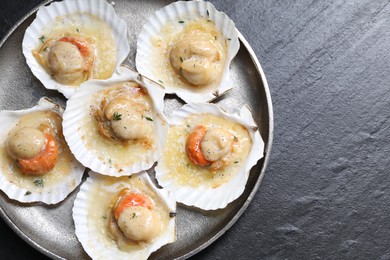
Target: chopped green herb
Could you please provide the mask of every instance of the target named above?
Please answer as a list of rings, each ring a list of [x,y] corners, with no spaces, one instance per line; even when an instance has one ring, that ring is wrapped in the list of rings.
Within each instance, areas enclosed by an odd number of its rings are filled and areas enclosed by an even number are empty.
[[[214,22],[212,20],[208,19],[207,22]]]
[[[207,16],[209,16],[209,11],[207,9]]]
[[[184,21],[182,20],[180,20],[179,23],[184,23]]]
[[[43,50],[44,51],[46,51],[48,49],[47,45]]]
[[[36,179],[35,181],[34,179],[34,184],[38,187],[43,187],[44,185],[44,183],[42,179]]]
[[[132,215],[132,219],[136,217],[136,213],[133,213]]]
[[[236,164],[240,162],[238,161],[233,162]]]
[[[28,191],[23,195],[26,196],[27,196],[31,194],[31,193],[32,192]]]
[[[158,80],[159,83],[163,84],[163,81],[162,80]]]
[[[235,139],[233,140],[237,142],[238,140],[239,139],[235,136],[232,138]]]
[[[227,38],[227,40],[231,41],[231,38]]]
[[[145,119],[149,121],[153,121],[153,119],[149,117],[145,117]]]
[[[183,62],[183,58],[181,57],[180,56],[180,61]]]
[[[109,160],[109,164],[113,163],[112,162],[111,157]]]
[[[107,219],[107,217],[106,216],[102,216],[103,219]]]
[[[79,32],[80,32],[79,28],[76,28],[76,31]]]
[[[44,43],[46,38],[47,37],[43,35],[38,39],[43,43]]]
[[[116,112],[114,112],[113,119],[114,121],[118,121],[122,119],[121,118],[122,115]]]
[[[185,125],[188,127],[186,128],[190,128],[190,125],[189,124]]]
[[[169,215],[171,218],[175,217],[176,215],[176,213],[174,212],[170,212]]]

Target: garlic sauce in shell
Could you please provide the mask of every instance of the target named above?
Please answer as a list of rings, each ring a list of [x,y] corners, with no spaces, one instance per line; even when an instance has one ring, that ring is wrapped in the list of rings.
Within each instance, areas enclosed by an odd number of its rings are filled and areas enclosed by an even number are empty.
[[[187,21],[183,20],[182,30],[178,32],[177,21],[167,23],[161,30],[161,34],[153,37],[151,41],[155,51],[155,55],[151,58],[153,63],[155,63],[154,72],[164,84],[177,88],[182,88],[197,92],[204,92],[205,89],[212,90],[216,88],[220,82],[227,55],[227,40],[223,35],[215,26],[214,22],[203,18],[192,21]]]
[[[127,36],[127,25],[125,21],[118,17],[113,7],[104,0],[69,0],[60,2],[53,2],[46,6],[41,6],[38,11],[36,17],[32,23],[26,30],[22,43],[23,51],[26,61],[32,72],[42,83],[47,89],[55,89],[62,93],[67,98],[72,96],[81,83],[94,79],[107,79],[111,77],[129,54],[130,48]]]
[[[84,170],[84,168],[74,157],[65,141],[62,131],[62,109],[47,98],[42,98],[35,107],[29,109],[16,111],[0,111],[0,129],[1,133],[0,148],[0,187],[9,197],[22,202],[26,202],[41,201],[47,204],[54,204],[64,199],[70,192],[74,190],[81,181]],[[24,153],[13,151],[10,143],[22,141],[23,137],[19,140],[13,140],[15,133],[23,134],[24,129],[28,131],[33,130],[51,135],[54,139],[58,153],[54,162],[54,166],[48,172],[22,173],[18,160]],[[26,160],[33,159],[42,152],[27,153]],[[34,158],[27,158],[33,156]],[[46,160],[49,158],[42,158]]]
[[[153,104],[147,92],[141,86],[134,82],[123,82],[107,88],[97,93],[91,98],[90,113],[93,116],[88,116],[82,123],[80,130],[88,148],[96,153],[100,160],[104,160],[108,165],[131,165],[143,159],[144,155],[155,150],[158,136],[154,130],[155,126],[153,121],[157,116],[152,109]],[[113,108],[113,112],[109,115],[115,117],[110,120],[106,119],[104,114],[110,109],[109,105],[121,98],[120,95],[128,97],[121,108],[119,104],[115,112]],[[131,137],[128,140],[123,137],[127,135]],[[126,117],[130,119],[126,123]],[[133,116],[137,118],[132,120]]]
[[[157,189],[146,172],[142,172],[130,176],[116,177],[101,175],[90,171],[88,178],[85,183],[81,186],[80,191],[75,200],[73,211],[73,217],[75,224],[76,235],[87,253],[94,259],[147,259],[151,253],[155,251],[165,244],[173,242],[176,238],[175,225],[175,218],[176,206],[176,202],[172,194],[162,189]],[[121,230],[117,228],[115,221],[112,216],[112,210],[123,190],[147,196],[151,201],[153,205],[153,213],[157,219],[160,226],[160,232],[156,233],[154,237],[147,241],[136,242],[125,238]],[[128,221],[137,220],[137,213],[131,213]],[[112,232],[118,232],[114,235]]]
[[[164,161],[166,165],[170,170],[169,178],[173,178],[181,185],[189,185],[195,188],[201,186],[206,186],[216,188],[222,184],[229,181],[234,175],[238,173],[239,169],[245,161],[251,147],[252,141],[246,128],[239,124],[211,114],[203,114],[199,115],[193,115],[187,118],[182,125],[171,126],[168,133],[168,137],[164,152]],[[185,150],[185,141],[193,129],[198,125],[202,125],[209,129],[218,128],[224,128],[230,135],[233,140],[230,153],[226,156],[227,165],[221,169],[213,169],[209,167],[200,167],[194,164],[189,160]]]
[[[233,21],[225,14],[216,10],[211,3],[203,1],[179,1],[170,4],[160,9],[150,16],[138,37],[137,42],[136,67],[140,73],[164,86],[166,93],[174,93],[187,103],[196,102],[209,102],[233,87],[230,77],[229,67],[239,48],[238,34]]]
[[[194,206],[206,210],[213,210],[226,207],[231,202],[239,197],[244,190],[251,169],[263,155],[264,144],[250,111],[247,106],[243,106],[238,113],[232,114],[226,113],[216,105],[207,103],[191,103],[176,110],[168,117],[169,129],[167,141],[164,150],[164,154],[155,169],[158,182],[163,187],[175,193],[177,201],[190,206]]]
[[[64,135],[73,154],[84,165],[99,173],[115,176],[129,175],[152,167],[155,161],[161,156],[163,145],[168,129],[163,113],[164,101],[163,102],[164,92],[158,85],[139,76],[139,74],[125,67],[121,67],[118,74],[106,81],[92,81],[84,83],[81,87],[68,102],[64,115]]]

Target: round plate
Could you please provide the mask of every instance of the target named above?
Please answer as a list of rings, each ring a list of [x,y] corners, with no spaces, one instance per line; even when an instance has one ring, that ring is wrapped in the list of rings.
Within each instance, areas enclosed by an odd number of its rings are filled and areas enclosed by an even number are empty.
[[[231,77],[235,88],[213,102],[229,112],[235,112],[244,104],[248,104],[258,125],[265,144],[264,156],[251,171],[244,193],[236,200],[223,209],[214,211],[204,211],[178,204],[177,219],[177,242],[166,246],[151,255],[150,259],[184,259],[200,251],[212,243],[234,224],[249,204],[258,188],[265,171],[270,153],[273,134],[273,115],[271,99],[266,79],[259,63],[252,49],[241,34],[239,34],[241,46],[239,51],[231,66]],[[13,229],[20,236],[38,250],[54,259],[89,259],[75,235],[71,212],[77,189],[65,201],[53,206],[47,206],[39,203],[29,204],[22,204],[9,199],[4,193],[0,191],[0,212],[2,217]],[[0,90],[0,110],[12,110],[23,109],[34,106],[42,96],[46,96],[65,106],[66,99],[56,91],[46,89],[33,75],[26,64],[22,51],[22,40],[26,29],[34,19],[36,10],[32,10],[29,14],[16,25],[8,36],[0,44],[0,78],[2,83]],[[147,18],[158,9],[167,4],[171,1],[140,1],[116,0],[114,6],[118,15],[128,23],[131,53],[124,63],[135,69],[134,64],[137,36]],[[166,98],[166,113],[183,105],[179,99],[169,94]],[[45,5],[51,1],[44,1]],[[153,175],[153,170],[149,172]]]

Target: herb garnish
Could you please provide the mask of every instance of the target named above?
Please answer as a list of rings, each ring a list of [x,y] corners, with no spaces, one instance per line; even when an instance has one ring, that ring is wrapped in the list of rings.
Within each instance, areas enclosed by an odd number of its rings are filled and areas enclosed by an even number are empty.
[[[113,120],[116,121],[117,121],[121,120],[121,116],[123,115],[116,112],[114,112],[113,116]]]
[[[109,162],[110,165],[112,162],[111,157],[108,162]]]
[[[149,121],[153,121],[153,119],[149,117],[145,117],[145,119]]]
[[[38,39],[43,43],[44,43],[46,38],[47,37],[43,35]]]
[[[79,32],[80,32],[79,28],[76,28],[76,31]]]
[[[209,11],[207,9],[206,13],[207,11],[207,16],[209,16]]]
[[[136,217],[136,213],[132,213],[132,219]]]
[[[35,181],[34,179],[34,184],[38,187],[43,187],[44,185],[44,183],[42,179],[36,179]]]
[[[162,80],[158,80],[159,83],[163,84],[163,81]]]
[[[31,194],[31,193],[32,192],[28,191],[23,195],[26,196],[27,196]]]
[[[231,41],[231,38],[227,38],[227,40]]]
[[[183,62],[183,59],[180,55],[180,61]]]
[[[184,21],[182,20],[180,20],[179,23],[184,23]]]
[[[233,162],[236,164],[240,162],[238,161]]]

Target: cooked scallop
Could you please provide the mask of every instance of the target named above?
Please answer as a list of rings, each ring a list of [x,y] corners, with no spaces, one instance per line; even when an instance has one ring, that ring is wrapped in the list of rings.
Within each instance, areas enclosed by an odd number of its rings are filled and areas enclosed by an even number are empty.
[[[63,110],[56,104],[46,98],[42,98],[35,107],[29,109],[17,111],[0,111],[0,130],[1,134],[0,145],[0,187],[10,198],[23,202],[43,202],[47,204],[54,204],[59,202],[66,198],[68,194],[74,190],[80,182],[85,168],[75,160],[68,147],[62,134],[62,114]]]
[[[9,155],[15,160],[20,159],[31,159],[39,155],[46,145],[47,141],[44,133],[38,129],[31,127],[24,127],[17,128],[10,133],[6,141],[6,148]]]
[[[239,197],[243,192],[251,169],[263,155],[264,145],[257,127],[248,108],[244,105],[238,114],[227,114],[215,105],[203,103],[185,105],[172,113],[168,119],[169,127],[168,136],[165,144],[163,156],[155,169],[158,181],[161,186],[175,193],[177,201],[187,205],[207,210],[212,210],[226,207],[231,202]]]
[[[221,76],[225,56],[223,48],[216,43],[212,34],[199,30],[193,30],[187,31],[188,29],[183,32],[181,38],[173,43],[169,52],[169,62],[175,71],[176,74],[184,81],[195,87],[207,86],[219,80]]]
[[[61,2],[54,2],[47,6],[43,6],[38,10],[36,18],[26,31],[23,41],[23,52],[27,62],[33,73],[43,84],[47,89],[56,89],[69,98],[83,82],[93,79],[109,79],[127,56],[130,50],[127,35],[127,24],[117,16],[114,9],[104,0],[69,0]]]
[[[174,242],[176,238],[175,226],[176,204],[173,194],[163,189],[157,189],[146,172],[141,172],[130,177],[113,177],[90,172],[87,181],[81,186],[80,191],[75,200],[73,210],[73,217],[75,224],[76,235],[85,250],[92,259],[147,259],[151,253],[157,250],[165,244]]]
[[[233,21],[228,18],[226,14],[217,11],[211,3],[202,1],[179,1],[171,4],[155,12],[148,20],[144,26],[138,38],[137,45],[136,65],[139,72],[164,86],[167,93],[175,93],[187,103],[196,102],[209,102],[233,87],[229,76],[229,67],[232,60],[238,51],[239,47],[238,35]]]
[[[47,68],[55,80],[60,83],[68,85],[78,85],[88,79],[91,73],[94,57],[92,46],[87,42],[80,44],[81,41],[73,37],[72,41],[68,40],[71,37],[65,37],[57,41],[56,41],[50,50],[46,50],[49,52],[47,61],[41,63],[47,62]],[[81,49],[83,45],[85,49]]]
[[[72,151],[78,160],[86,166],[99,173],[117,176],[128,175],[151,168],[162,154],[163,144],[167,131],[167,125],[163,113],[164,101],[163,103],[164,92],[157,84],[141,77],[135,72],[123,67],[118,75],[106,81],[94,81],[83,84],[79,91],[68,101],[66,110],[64,114],[64,135]]]

